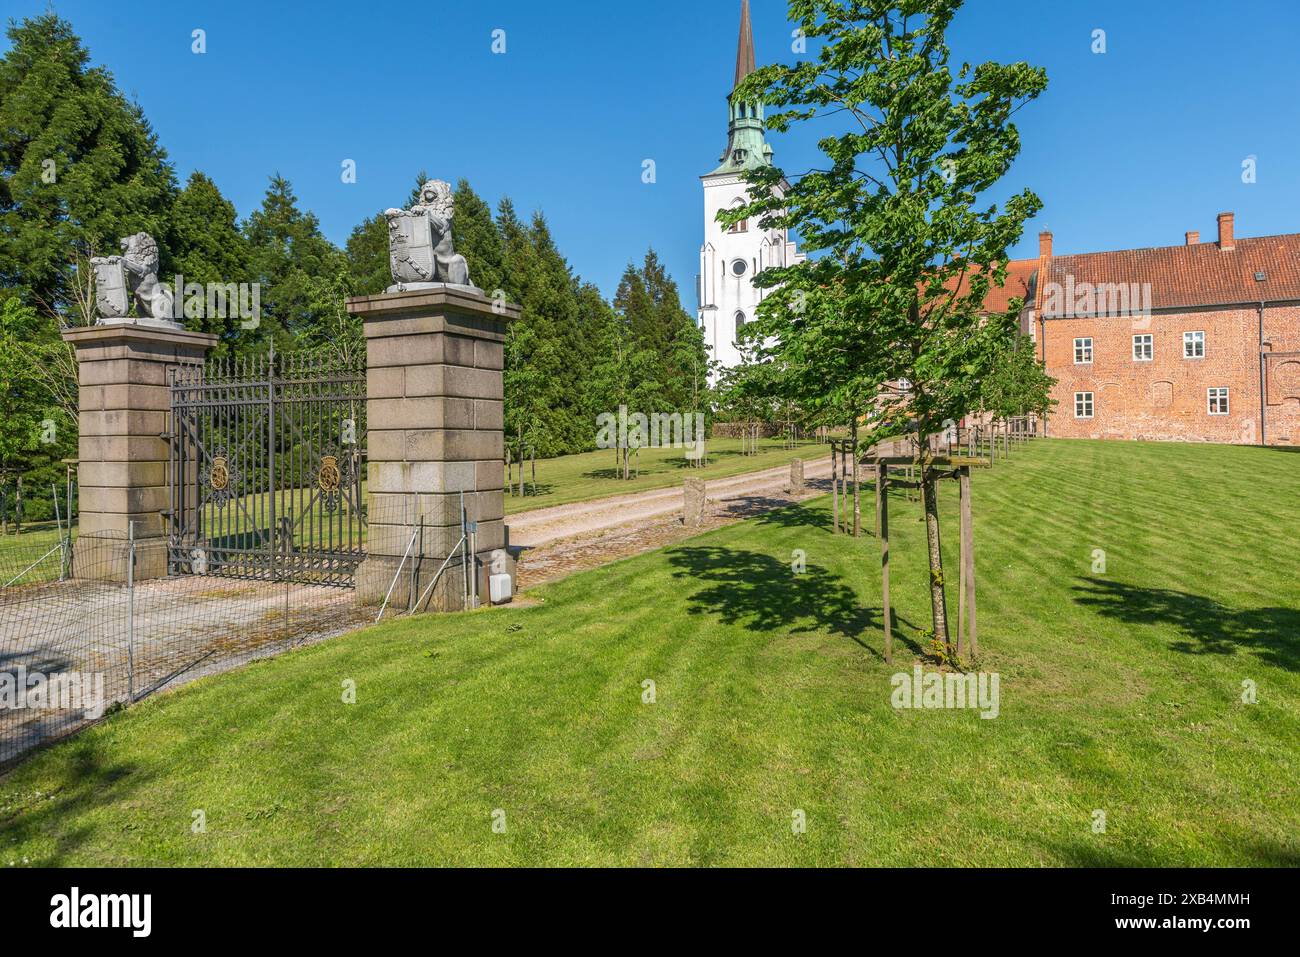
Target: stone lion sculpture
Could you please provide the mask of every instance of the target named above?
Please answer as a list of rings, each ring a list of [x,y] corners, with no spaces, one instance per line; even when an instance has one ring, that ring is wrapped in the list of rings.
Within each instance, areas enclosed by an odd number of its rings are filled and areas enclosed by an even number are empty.
[[[138,317],[170,322],[173,317],[173,293],[159,282],[157,274],[160,262],[159,246],[148,232],[139,232],[118,240],[123,255],[91,258],[90,262],[96,273],[96,305],[100,322],[124,320],[128,317],[131,297],[136,301]]]
[[[473,288],[465,258],[454,251],[451,227],[454,210],[454,202],[450,185],[442,180],[430,180],[421,186],[417,201],[409,210],[387,209],[385,213],[389,228],[390,262],[392,278],[396,284],[390,291],[446,285],[457,285]]]

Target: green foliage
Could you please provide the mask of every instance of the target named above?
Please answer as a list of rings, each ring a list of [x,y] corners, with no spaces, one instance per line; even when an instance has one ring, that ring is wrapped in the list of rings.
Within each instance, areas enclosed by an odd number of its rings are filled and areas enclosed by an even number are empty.
[[[1020,239],[1025,222],[1041,208],[1041,200],[1027,188],[1008,197],[1000,209],[988,194],[1009,171],[1021,145],[1012,114],[1046,89],[1046,72],[1023,63],[951,67],[945,34],[962,0],[789,0],[790,17],[818,52],[807,61],[762,67],[743,81],[734,96],[768,102],[767,127],[778,131],[817,119],[823,160],[801,177],[765,165],[748,172],[752,200],[745,208],[718,214],[725,224],[754,217],[762,227],[797,230],[813,262],[765,270],[756,280],[761,287],[784,284],[760,311],[777,343],[770,353],[807,366],[794,382],[827,381],[823,402],[848,406],[856,426],[859,410],[873,407],[862,438],[868,443],[905,434],[915,436],[930,537],[931,575],[943,580],[929,437],[981,405],[988,380],[1017,332],[1010,317],[986,317],[982,308],[990,283],[1004,283],[1008,248]],[[932,620],[937,639],[948,641],[943,588],[932,589]]]
[[[381,293],[392,283],[389,253],[389,235],[386,218],[381,210],[354,227],[345,246],[351,285],[357,295],[372,295]]]
[[[1004,281],[1007,252],[1042,202],[1028,189],[1012,195],[1001,210],[986,198],[1019,153],[1019,135],[1011,114],[1046,88],[1046,73],[1023,63],[963,65],[953,74],[944,35],[961,0],[842,2],[835,0],[790,0],[791,17],[811,40],[824,40],[815,58],[789,66],[765,66],[745,80],[738,94],[781,107],[768,113],[767,127],[783,132],[795,123],[827,115],[842,116],[842,133],[826,133],[818,143],[827,160],[783,189],[784,171],[763,166],[749,173],[754,200],[747,208],[722,214],[724,221],[759,216],[764,226],[797,229],[814,262],[766,270],[758,279],[760,286],[786,285],[766,309],[795,312],[782,321],[795,332],[792,357],[845,372],[832,381],[879,403],[882,411],[866,434],[868,442],[910,430],[923,438],[979,406],[981,383],[1014,330],[1007,323],[983,320],[982,305],[990,283]],[[910,389],[881,389],[882,384],[904,381]],[[846,354],[855,342],[864,356]],[[803,325],[796,306],[810,311]]]
[[[1020,417],[1034,414],[1044,418],[1056,403],[1049,394],[1056,381],[1046,371],[1035,352],[1034,344],[1028,336],[1018,335],[1001,343],[990,373],[983,382],[982,395],[983,409],[1000,418]]]
[[[484,291],[490,298],[494,298],[498,290],[504,290],[502,236],[493,220],[490,206],[474,192],[467,180],[461,178],[456,187],[452,232],[456,251],[465,257],[472,282]]]
[[[213,180],[196,170],[176,199],[171,214],[174,271],[182,276],[185,282],[235,284],[252,282],[249,244],[239,228],[236,211],[232,203],[223,196]],[[228,301],[225,317],[214,316],[206,308],[202,317],[187,317],[182,320],[186,328],[219,335],[220,340],[213,354],[219,357],[236,347],[241,337],[241,317]],[[172,283],[172,276],[164,274],[161,279]]]
[[[76,456],[76,425],[57,400],[54,378],[60,366],[51,360],[55,351],[65,348],[50,322],[12,295],[0,303],[0,408],[0,492],[11,510],[19,477],[23,479],[24,520],[40,520],[54,517],[51,484],[56,484],[62,497],[65,470],[60,460]]]
[[[22,365],[24,397],[76,419],[76,365],[57,328],[88,321],[94,307],[87,274],[89,256],[116,253],[118,237],[145,229],[158,239],[163,255],[159,278],[168,283],[179,272],[187,283],[260,284],[260,318],[252,325],[231,308],[223,318],[208,310],[182,319],[189,328],[219,335],[215,356],[313,348],[356,359],[365,349],[360,324],[345,311],[347,296],[379,293],[391,285],[386,218],[380,210],[354,228],[343,251],[323,237],[315,214],[301,208],[287,178],[272,175],[261,205],[242,221],[212,179],[197,170],[178,191],[172,169],[138,107],[122,98],[107,70],[95,66],[68,23],[51,14],[25,20],[9,29],[12,45],[0,67],[0,237],[0,287],[7,297],[42,308],[47,318],[6,361],[13,376]],[[505,199],[495,220],[488,204],[462,179],[457,186],[453,237],[474,281],[492,299],[500,295],[522,306],[522,317],[509,325],[505,370],[507,437],[534,445],[541,456],[588,450],[595,444],[595,415],[624,403],[648,410],[685,411],[707,408],[707,361],[701,333],[681,306],[678,290],[652,250],[640,269],[629,267],[614,310],[595,287],[574,275],[540,212],[522,222]],[[410,205],[428,175],[419,172],[404,203]],[[29,432],[16,415],[10,424],[24,435]]]
[[[50,12],[9,26],[10,49],[0,61],[0,231],[0,286],[20,289],[49,315],[72,310],[75,303],[73,271],[74,250],[85,256],[116,254],[118,237],[143,230],[155,235],[167,252],[168,214],[176,189],[173,170],[139,107],[123,98],[107,69],[89,66],[89,56],[68,22]]]
[[[244,226],[244,233],[248,241],[253,274],[262,285],[261,297],[262,315],[261,325],[250,338],[258,339],[275,338],[284,351],[291,349],[296,336],[309,334],[325,322],[314,294],[315,280],[334,278],[348,266],[346,257],[321,234],[317,217],[312,213],[300,210],[290,182],[277,174],[272,176],[261,207],[250,215]]]
[[[647,413],[654,411],[701,411],[700,401],[704,396],[704,384],[707,380],[707,355],[701,330],[681,305],[678,289],[654,251],[649,249],[640,269],[629,263],[614,299],[615,308],[624,316],[625,331],[630,345],[627,353],[638,366],[637,376],[648,380],[638,387],[635,410]]]

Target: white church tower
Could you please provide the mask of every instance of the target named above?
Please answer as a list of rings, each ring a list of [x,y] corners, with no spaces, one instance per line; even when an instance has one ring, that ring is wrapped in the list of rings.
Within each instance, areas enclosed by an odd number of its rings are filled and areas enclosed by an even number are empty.
[[[769,291],[756,289],[752,282],[757,273],[772,266],[791,265],[804,260],[784,229],[762,230],[753,219],[725,229],[715,218],[719,210],[744,206],[748,188],[741,175],[745,170],[772,163],[772,149],[764,140],[762,103],[742,102],[734,94],[735,87],[756,68],[748,0],[742,0],[740,31],[733,92],[728,98],[729,114],[727,147],[717,168],[701,177],[704,194],[704,235],[697,286],[700,324],[712,358],[726,368],[740,364],[741,356],[736,344],[737,331],[754,318],[757,305]]]

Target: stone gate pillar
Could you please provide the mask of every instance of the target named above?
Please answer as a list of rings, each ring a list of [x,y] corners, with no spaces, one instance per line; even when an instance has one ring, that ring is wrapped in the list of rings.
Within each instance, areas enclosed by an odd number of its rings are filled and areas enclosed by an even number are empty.
[[[448,287],[379,294],[349,299],[348,312],[363,319],[367,346],[368,512],[367,556],[357,573],[357,601],[379,605],[392,585],[414,529],[417,541],[389,599],[396,608],[408,608],[413,567],[417,598],[459,541],[461,496],[470,520],[477,522],[476,575],[480,597],[485,604],[494,552],[500,559],[506,544],[504,509],[503,367],[506,324],[519,316],[519,306],[495,303],[465,288]],[[459,558],[448,565],[424,610],[456,610],[463,607],[464,580]]]
[[[79,389],[79,542],[74,551],[73,576],[124,577],[126,569],[95,554],[92,545],[101,534],[104,539],[126,538],[132,522],[137,543],[135,577],[138,581],[167,575],[167,525],[164,512],[169,506],[168,471],[170,450],[166,439],[170,407],[168,370],[179,365],[201,364],[217,336],[131,322],[115,322],[66,330],[63,338],[73,345],[78,363]]]

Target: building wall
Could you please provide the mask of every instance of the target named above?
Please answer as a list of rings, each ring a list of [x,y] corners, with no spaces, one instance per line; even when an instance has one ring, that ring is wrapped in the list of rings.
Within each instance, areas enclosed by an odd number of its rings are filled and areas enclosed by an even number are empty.
[[[1046,319],[1045,355],[1048,372],[1058,380],[1052,394],[1058,403],[1049,420],[1048,434],[1059,437],[1166,440],[1253,444],[1260,442],[1259,320],[1256,308],[1226,308],[1155,314],[1148,316],[1053,318]],[[1300,356],[1279,355],[1268,362],[1265,440],[1270,444],[1300,444]],[[1300,307],[1266,307],[1264,339],[1272,341],[1274,353],[1300,352]],[[1230,408],[1227,415],[1209,414],[1207,389],[1228,387]],[[1183,333],[1205,332],[1204,358],[1184,358]],[[1133,360],[1133,335],[1152,335],[1152,360]],[[1075,364],[1074,339],[1092,337],[1093,363]],[[1075,392],[1093,392],[1093,418],[1075,417]]]
[[[800,258],[782,230],[763,230],[751,219],[745,232],[730,233],[715,219],[719,210],[733,208],[746,198],[746,185],[738,175],[725,174],[704,178],[704,243],[701,249],[699,284],[699,319],[712,358],[726,367],[740,365],[741,357],[735,344],[737,329],[736,312],[743,312],[748,322],[756,318],[757,305],[770,291],[754,288],[753,281],[756,274],[767,268],[795,262]],[[736,275],[731,266],[737,259],[746,263],[743,275]]]

